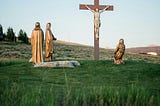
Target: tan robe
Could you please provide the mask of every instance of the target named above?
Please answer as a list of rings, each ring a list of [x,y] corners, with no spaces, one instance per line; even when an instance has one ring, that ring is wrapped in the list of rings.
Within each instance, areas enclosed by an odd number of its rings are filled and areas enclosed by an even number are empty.
[[[42,49],[44,37],[43,31],[40,29],[34,29],[32,32],[31,38],[32,52],[32,59],[34,64],[38,63],[43,62],[43,58]]]
[[[45,55],[46,53],[46,61],[51,61],[52,60],[53,48],[53,35],[50,29],[47,29],[46,31],[45,38],[46,50]]]
[[[123,64],[124,63],[124,59],[125,45],[123,44],[119,44],[116,48],[114,59],[114,63],[117,64]]]

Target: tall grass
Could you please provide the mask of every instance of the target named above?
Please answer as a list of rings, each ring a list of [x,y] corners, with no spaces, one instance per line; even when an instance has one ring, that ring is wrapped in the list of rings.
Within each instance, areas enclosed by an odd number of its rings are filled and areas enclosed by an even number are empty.
[[[160,105],[160,102],[158,96],[155,96],[151,94],[144,88],[139,88],[135,85],[133,85],[127,88],[115,88],[103,86],[97,87],[98,86],[93,87],[89,87],[73,88],[68,89],[67,87],[61,88],[54,86],[39,86],[32,88],[23,84],[12,83],[10,86],[6,86],[2,93],[0,97],[0,105],[3,106],[34,106],[38,105],[45,106],[43,105],[52,106],[102,106],[156,106]]]
[[[0,106],[38,106],[36,105],[45,106],[106,106],[160,106],[160,91],[159,93],[160,85],[160,79],[159,64],[146,63],[144,62],[126,61],[126,65],[115,65],[110,61],[100,60],[102,61],[92,61],[88,60],[80,61],[81,65],[80,67],[72,68],[34,68],[31,63],[26,62],[22,61],[7,61],[1,61],[0,64]]]

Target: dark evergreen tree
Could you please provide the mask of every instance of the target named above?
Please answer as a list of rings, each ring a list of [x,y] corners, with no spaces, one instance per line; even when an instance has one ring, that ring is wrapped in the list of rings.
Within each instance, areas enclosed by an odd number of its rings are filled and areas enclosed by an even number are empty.
[[[8,41],[15,42],[16,40],[15,33],[14,33],[12,28],[10,26],[7,30],[7,36],[6,36]]]
[[[3,28],[1,24],[0,25],[0,40],[1,42],[4,38],[3,32]]]
[[[25,33],[22,29],[19,31],[18,37],[18,41],[19,40],[25,43],[28,43],[28,39],[26,31]]]

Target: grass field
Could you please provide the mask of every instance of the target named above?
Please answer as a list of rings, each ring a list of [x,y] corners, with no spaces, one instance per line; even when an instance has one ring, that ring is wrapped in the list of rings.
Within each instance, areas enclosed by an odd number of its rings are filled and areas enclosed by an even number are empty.
[[[78,60],[81,65],[75,68],[34,68],[32,64],[27,62],[30,56],[30,45],[22,45],[18,44],[12,45],[2,43],[4,44],[0,48],[0,56],[1,54],[0,63],[0,106],[38,106],[36,105],[47,106],[109,106],[156,106],[160,105],[160,70],[159,57],[149,57],[143,60],[144,56],[138,55],[139,58],[133,59],[131,54],[125,54],[130,56],[130,58],[127,58],[124,65],[113,65],[111,58],[112,50],[105,54],[102,49],[101,51],[107,60],[103,60],[95,61],[83,58],[80,58],[80,56],[85,54],[75,54],[76,51],[73,46],[66,49],[64,45],[58,45],[59,47],[55,49],[65,52],[61,54],[57,51],[56,54],[57,55],[56,59],[75,59],[76,56],[79,56]],[[79,47],[81,46],[75,48],[86,51],[92,49],[89,47]],[[75,55],[70,56],[73,58],[68,58],[69,56],[65,55],[69,51]],[[65,56],[62,58],[58,57],[58,53],[60,56],[63,54]],[[11,52],[8,51],[14,51],[14,54]]]

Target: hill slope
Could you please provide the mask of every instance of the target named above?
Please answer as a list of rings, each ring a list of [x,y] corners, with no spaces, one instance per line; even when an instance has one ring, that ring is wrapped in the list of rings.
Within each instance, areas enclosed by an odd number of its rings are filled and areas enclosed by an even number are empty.
[[[69,43],[61,41],[62,42],[55,42],[54,45],[54,59],[59,60],[93,60],[93,54],[94,48],[90,46],[87,46],[73,43]],[[8,58],[12,59],[24,59],[28,61],[31,57],[31,45],[28,45],[20,43],[16,43],[0,42],[0,60]],[[126,52],[125,57],[126,60],[141,60],[145,61],[152,62],[160,63],[160,56],[152,56],[141,54],[134,53],[130,53]],[[112,60],[113,58],[114,50],[107,49],[101,48],[100,49],[100,60]]]
[[[141,47],[129,48],[126,50],[127,52],[136,53],[144,53],[151,52],[155,52],[160,55],[160,46],[154,46],[152,47]]]

